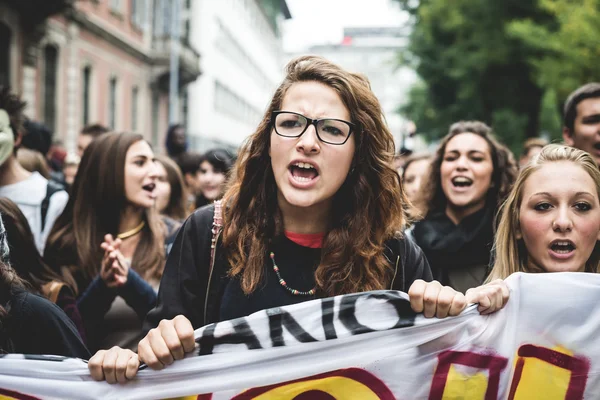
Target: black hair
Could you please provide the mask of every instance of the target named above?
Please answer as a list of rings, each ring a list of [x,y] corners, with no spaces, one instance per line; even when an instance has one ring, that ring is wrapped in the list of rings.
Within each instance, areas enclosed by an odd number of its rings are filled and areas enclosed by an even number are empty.
[[[232,153],[225,149],[212,149],[203,154],[200,160],[199,165],[206,161],[210,163],[215,171],[227,175],[231,169],[235,161],[236,157]]]

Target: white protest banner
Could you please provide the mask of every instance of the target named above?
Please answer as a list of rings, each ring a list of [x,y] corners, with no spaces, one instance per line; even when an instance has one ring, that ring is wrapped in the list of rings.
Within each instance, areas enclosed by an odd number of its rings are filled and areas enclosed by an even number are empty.
[[[196,331],[198,347],[193,354],[161,371],[141,370],[134,380],[123,385],[112,385],[91,380],[84,361],[72,359],[10,355],[0,358],[0,399],[155,399],[178,398],[207,400],[234,399],[324,399],[459,399],[600,399],[600,307],[600,275],[579,273],[532,274],[516,274],[507,279],[512,295],[505,309],[490,316],[480,316],[473,305],[458,317],[441,320],[424,318],[411,312],[405,293],[390,291],[379,291],[312,301],[282,308],[262,311],[247,317],[206,326]]]

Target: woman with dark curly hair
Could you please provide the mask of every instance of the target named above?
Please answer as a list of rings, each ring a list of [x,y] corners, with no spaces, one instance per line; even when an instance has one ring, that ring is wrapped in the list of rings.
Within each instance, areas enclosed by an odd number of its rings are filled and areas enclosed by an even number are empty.
[[[152,369],[160,369],[194,349],[193,329],[209,323],[248,315],[259,310],[298,303],[317,298],[381,289],[408,290],[413,309],[426,315],[442,317],[459,313],[470,299],[432,280],[426,258],[412,240],[401,235],[406,221],[406,200],[398,174],[392,166],[394,140],[383,119],[381,107],[366,78],[346,71],[320,57],[304,56],[291,61],[287,66],[285,79],[276,91],[260,124],[241,152],[222,203],[208,206],[196,211],[183,225],[167,261],[156,308],[147,315],[146,328],[152,328],[138,346],[139,355],[115,349],[97,353],[88,364],[93,377],[113,382],[133,378],[140,358]],[[500,286],[484,295],[498,297],[493,304],[501,306],[503,295]],[[430,301],[423,302],[425,290]],[[216,236],[212,233],[214,221]]]
[[[498,208],[508,194],[517,174],[517,168],[511,152],[494,138],[490,127],[480,121],[461,121],[452,125],[447,136],[442,140],[431,164],[431,174],[423,185],[417,206],[424,219],[414,226],[413,234],[417,243],[423,250],[431,266],[434,278],[442,283],[462,292],[482,284],[487,276],[489,269],[490,255],[494,238],[494,220]]]

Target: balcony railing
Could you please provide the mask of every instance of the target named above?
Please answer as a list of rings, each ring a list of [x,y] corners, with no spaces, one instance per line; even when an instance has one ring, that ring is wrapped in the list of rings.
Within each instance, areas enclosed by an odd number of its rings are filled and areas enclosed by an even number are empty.
[[[152,52],[153,74],[156,81],[162,89],[168,88],[168,83],[170,71],[170,60],[172,48],[172,43],[169,36],[163,36],[159,37],[154,37],[152,45]],[[200,62],[200,54],[185,41],[180,41],[179,52],[179,77],[180,87],[196,80],[201,73]]]

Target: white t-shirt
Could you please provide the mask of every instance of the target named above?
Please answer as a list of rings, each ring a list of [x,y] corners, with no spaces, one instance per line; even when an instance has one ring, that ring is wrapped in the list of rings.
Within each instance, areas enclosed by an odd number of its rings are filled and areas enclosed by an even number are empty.
[[[42,232],[42,224],[41,205],[46,195],[47,187],[47,180],[36,171],[30,177],[23,181],[13,184],[0,187],[0,197],[6,197],[16,203],[26,218],[33,234],[38,251],[43,254],[46,241],[49,233],[57,218],[62,212],[68,200],[68,195],[66,191],[58,191],[52,195],[49,202],[44,229]]]

